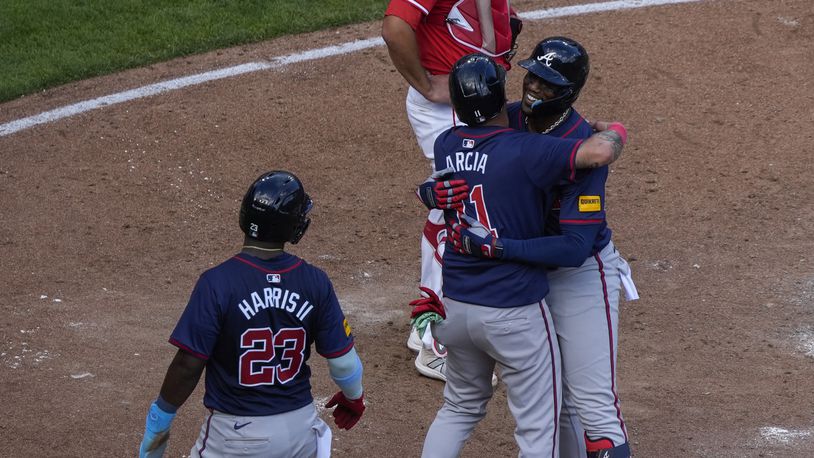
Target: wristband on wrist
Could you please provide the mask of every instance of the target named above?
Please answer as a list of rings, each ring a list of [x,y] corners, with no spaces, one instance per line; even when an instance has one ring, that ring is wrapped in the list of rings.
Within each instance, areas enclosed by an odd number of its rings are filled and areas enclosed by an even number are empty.
[[[155,402],[157,406],[165,412],[173,414],[177,412],[178,407],[171,404],[167,401],[159,394]]]
[[[617,133],[621,137],[622,145],[626,144],[627,140],[627,133],[626,129],[623,124],[618,122],[614,122],[608,126],[608,130],[611,130]]]
[[[168,430],[176,414],[174,413],[167,412],[161,409],[156,402],[151,404],[146,420],[146,430],[150,432],[156,433]]]

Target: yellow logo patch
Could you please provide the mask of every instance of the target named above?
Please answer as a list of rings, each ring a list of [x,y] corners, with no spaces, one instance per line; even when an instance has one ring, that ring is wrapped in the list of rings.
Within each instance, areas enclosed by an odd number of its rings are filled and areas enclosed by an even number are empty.
[[[601,200],[600,196],[579,196],[578,205],[579,212],[596,212],[601,211]]]
[[[350,336],[351,332],[351,328],[347,320],[348,319],[344,319],[343,324],[346,335],[346,336]]]

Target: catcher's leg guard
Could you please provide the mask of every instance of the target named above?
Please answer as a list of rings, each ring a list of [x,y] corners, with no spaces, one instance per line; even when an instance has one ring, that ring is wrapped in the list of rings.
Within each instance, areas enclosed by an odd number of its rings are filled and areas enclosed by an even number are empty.
[[[586,434],[585,439],[587,454],[587,458],[630,458],[631,454],[628,442],[615,446],[612,441],[606,438],[602,438],[595,440],[590,440]]]

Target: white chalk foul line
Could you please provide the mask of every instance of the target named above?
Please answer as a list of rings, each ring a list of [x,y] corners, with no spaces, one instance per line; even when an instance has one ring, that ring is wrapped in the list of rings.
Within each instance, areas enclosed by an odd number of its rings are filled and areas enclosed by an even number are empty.
[[[571,16],[594,13],[638,8],[652,6],[697,2],[703,0],[621,0],[598,3],[586,4],[555,8],[543,10],[539,10],[517,14],[523,19],[536,20]]]
[[[47,123],[104,107],[208,82],[258,71],[282,67],[290,64],[350,53],[365,49],[385,45],[380,36],[306,51],[274,58],[269,61],[253,62],[161,82],[69,105],[21,119],[0,124],[0,137],[9,135],[34,126]],[[564,7],[520,13],[519,16],[525,20],[535,20],[661,5],[697,2],[704,0],[621,0]]]

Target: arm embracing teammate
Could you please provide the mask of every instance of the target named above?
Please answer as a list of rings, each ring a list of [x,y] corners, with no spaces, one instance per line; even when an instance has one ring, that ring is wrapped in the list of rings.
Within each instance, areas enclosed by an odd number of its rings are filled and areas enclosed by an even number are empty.
[[[620,290],[624,288],[628,300],[639,298],[628,265],[611,240],[611,231],[606,220],[605,184],[609,174],[608,166],[578,172],[575,182],[562,182],[547,198],[545,237],[520,240],[494,236],[476,222],[456,226],[452,238],[456,251],[501,259],[507,262],[525,262],[547,267],[550,291],[546,297],[560,345],[562,363],[563,401],[560,425],[560,458],[600,457],[627,458],[631,455],[628,434],[623,418],[617,389],[616,374]],[[581,44],[567,37],[550,37],[540,41],[529,58],[517,63],[528,71],[523,80],[523,94],[521,100],[508,106],[510,125],[515,129],[557,138],[587,138],[593,134],[592,128],[573,106],[587,80],[589,69],[588,53]],[[437,182],[438,193],[448,192],[446,182]],[[456,187],[466,187],[465,183],[455,182]]]
[[[331,282],[322,270],[283,250],[286,243],[298,243],[310,224],[309,213],[313,204],[299,179],[288,171],[273,171],[262,175],[249,187],[240,207],[240,226],[245,235],[242,251],[201,275],[169,341],[179,349],[168,369],[158,397],[149,408],[139,457],[161,457],[166,448],[171,424],[177,411],[194,390],[206,368],[204,403],[209,412],[189,456],[244,456],[257,457],[282,456],[330,456],[331,430],[318,416],[311,392],[309,359],[312,345],[321,356],[327,358],[331,376],[340,389],[325,407],[335,407],[333,415],[338,428],[351,429],[365,411],[361,361],[355,349],[351,329],[341,309]]]
[[[456,457],[485,413],[487,404],[493,393],[490,377],[496,366],[507,389],[510,410],[516,421],[515,437],[522,456],[556,456],[561,397],[561,376],[559,348],[548,307],[544,299],[549,290],[545,267],[460,254],[453,247],[450,239],[443,260],[443,309],[445,318],[430,325],[436,337],[447,349],[447,382],[444,392],[444,402],[428,431],[423,448],[423,457]],[[472,54],[462,58],[454,65],[449,82],[451,98],[457,115],[469,125],[446,130],[435,142],[435,165],[438,170],[451,169],[450,183],[465,180],[469,188],[469,198],[464,200],[462,208],[445,209],[448,228],[459,225],[467,218],[479,221],[491,236],[524,239],[540,237],[544,232],[543,210],[546,197],[561,180],[574,181],[577,169],[600,167],[614,161],[622,151],[624,127],[604,131],[585,139],[563,139],[520,132],[509,127],[505,103],[505,70],[485,54]]]
[[[448,75],[454,63],[463,56],[478,51],[492,57],[508,71],[522,25],[507,0],[390,0],[382,25],[382,36],[387,45],[392,62],[409,85],[406,100],[406,112],[418,145],[432,166],[434,142],[440,133],[451,127],[462,124],[450,103]],[[440,210],[430,210],[421,237],[421,269],[419,289],[431,289],[437,295],[442,296],[441,264],[446,236],[443,214]],[[434,342],[429,332],[424,344],[413,327],[407,346],[419,352],[414,362],[420,374],[445,381],[445,350]]]

